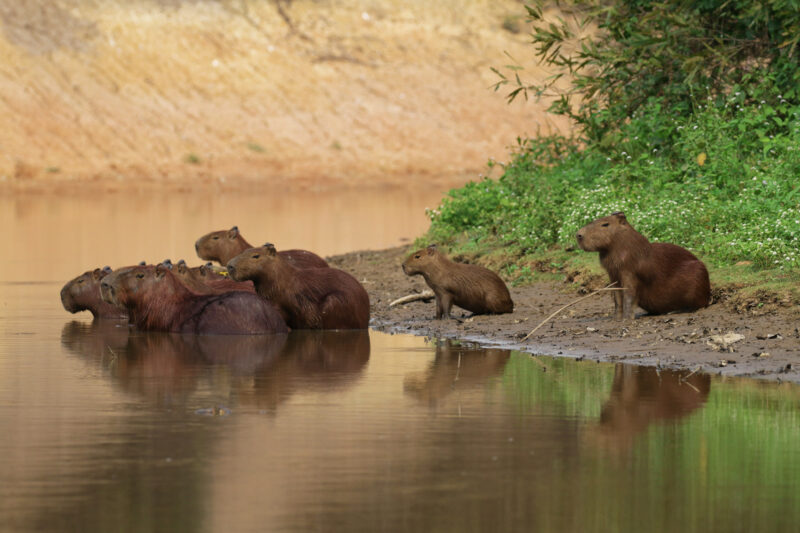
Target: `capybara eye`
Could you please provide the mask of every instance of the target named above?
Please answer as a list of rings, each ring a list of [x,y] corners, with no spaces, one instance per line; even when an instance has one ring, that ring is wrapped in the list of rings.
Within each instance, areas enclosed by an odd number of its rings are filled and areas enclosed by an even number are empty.
[[[607,222],[605,223],[604,224],[603,222],[602,227],[608,227],[609,225],[609,223]]]
[[[79,284],[84,282],[85,281],[82,277],[80,280],[79,278],[77,282],[79,283]]]
[[[219,238],[219,236],[213,236],[212,239],[214,240],[218,240]]]
[[[414,259],[419,259],[421,257],[420,254],[416,254],[414,257],[416,258]]]
[[[145,278],[144,277],[144,273],[137,273],[136,278],[141,279]]]
[[[259,254],[253,254],[252,257],[253,259],[257,259],[261,257],[260,256]]]

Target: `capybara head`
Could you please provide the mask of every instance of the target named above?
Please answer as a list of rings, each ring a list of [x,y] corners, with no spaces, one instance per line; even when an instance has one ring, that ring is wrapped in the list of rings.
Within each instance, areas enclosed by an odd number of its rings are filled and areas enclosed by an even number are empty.
[[[237,226],[233,226],[230,230],[215,231],[207,234],[196,241],[195,246],[197,254],[201,259],[220,262],[222,265],[246,249],[250,247],[240,234]]]
[[[250,248],[239,254],[228,262],[226,267],[229,275],[234,281],[242,281],[251,280],[257,278],[265,269],[269,269],[274,262],[279,260],[275,247],[272,244],[268,243],[263,246],[254,248]]]
[[[102,279],[108,275],[112,270],[107,266],[102,269],[98,268],[84,273],[65,284],[60,294],[63,307],[70,313],[76,313],[90,308],[90,306],[98,301],[100,294],[100,283]]]
[[[599,251],[608,249],[620,233],[632,230],[623,212],[615,212],[608,216],[597,219],[580,229],[576,236],[579,246],[586,251]]]
[[[432,244],[427,247],[416,251],[409,255],[403,263],[402,267],[405,274],[409,276],[418,275],[428,271],[435,263],[439,257],[439,253],[436,244]]]
[[[162,283],[170,269],[162,264],[154,266],[149,265],[130,267],[120,269],[105,277],[101,283],[101,292],[103,300],[125,310],[128,305],[137,295],[149,293],[155,290],[163,290],[166,284]]]

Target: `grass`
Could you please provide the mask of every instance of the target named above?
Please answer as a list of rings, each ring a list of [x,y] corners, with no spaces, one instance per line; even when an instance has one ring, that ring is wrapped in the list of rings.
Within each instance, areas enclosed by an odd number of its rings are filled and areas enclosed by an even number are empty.
[[[436,242],[449,248],[451,254],[480,262],[503,272],[515,284],[525,284],[545,275],[596,281],[604,277],[596,255],[576,250],[574,235],[587,222],[615,211],[624,211],[632,225],[653,242],[671,242],[688,248],[708,264],[713,284],[725,291],[736,289],[746,295],[765,291],[797,304],[800,300],[796,289],[800,272],[800,106],[791,106],[777,95],[773,101],[755,100],[738,91],[721,100],[698,105],[691,117],[675,118],[661,111],[656,102],[632,118],[619,133],[613,149],[586,145],[561,137],[521,139],[499,179],[485,178],[449,192],[438,208],[428,211],[432,228],[416,245]]]

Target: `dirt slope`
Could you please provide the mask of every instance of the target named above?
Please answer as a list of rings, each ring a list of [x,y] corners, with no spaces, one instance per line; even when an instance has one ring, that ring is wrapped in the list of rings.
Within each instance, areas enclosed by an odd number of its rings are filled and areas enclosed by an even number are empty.
[[[489,87],[496,79],[488,68],[510,62],[503,52],[532,64],[520,2],[508,0],[406,0],[55,0],[0,0],[0,186],[22,189],[41,188],[47,184],[101,179],[116,182],[246,182],[284,180],[316,185],[403,181],[409,176],[475,175],[483,170],[488,157],[504,160],[516,137],[565,127],[543,116],[544,103],[520,102],[510,106]]]

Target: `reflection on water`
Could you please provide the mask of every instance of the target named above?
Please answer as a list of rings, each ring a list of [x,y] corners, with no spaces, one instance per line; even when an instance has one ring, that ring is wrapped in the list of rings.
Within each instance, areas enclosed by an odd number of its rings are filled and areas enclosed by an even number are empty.
[[[503,350],[375,332],[293,332],[287,335],[198,337],[133,331],[118,322],[79,321],[61,309],[57,296],[60,284],[2,284],[0,308],[0,531],[527,531],[794,531],[800,518],[800,387],[720,378],[651,369],[538,357]]]

